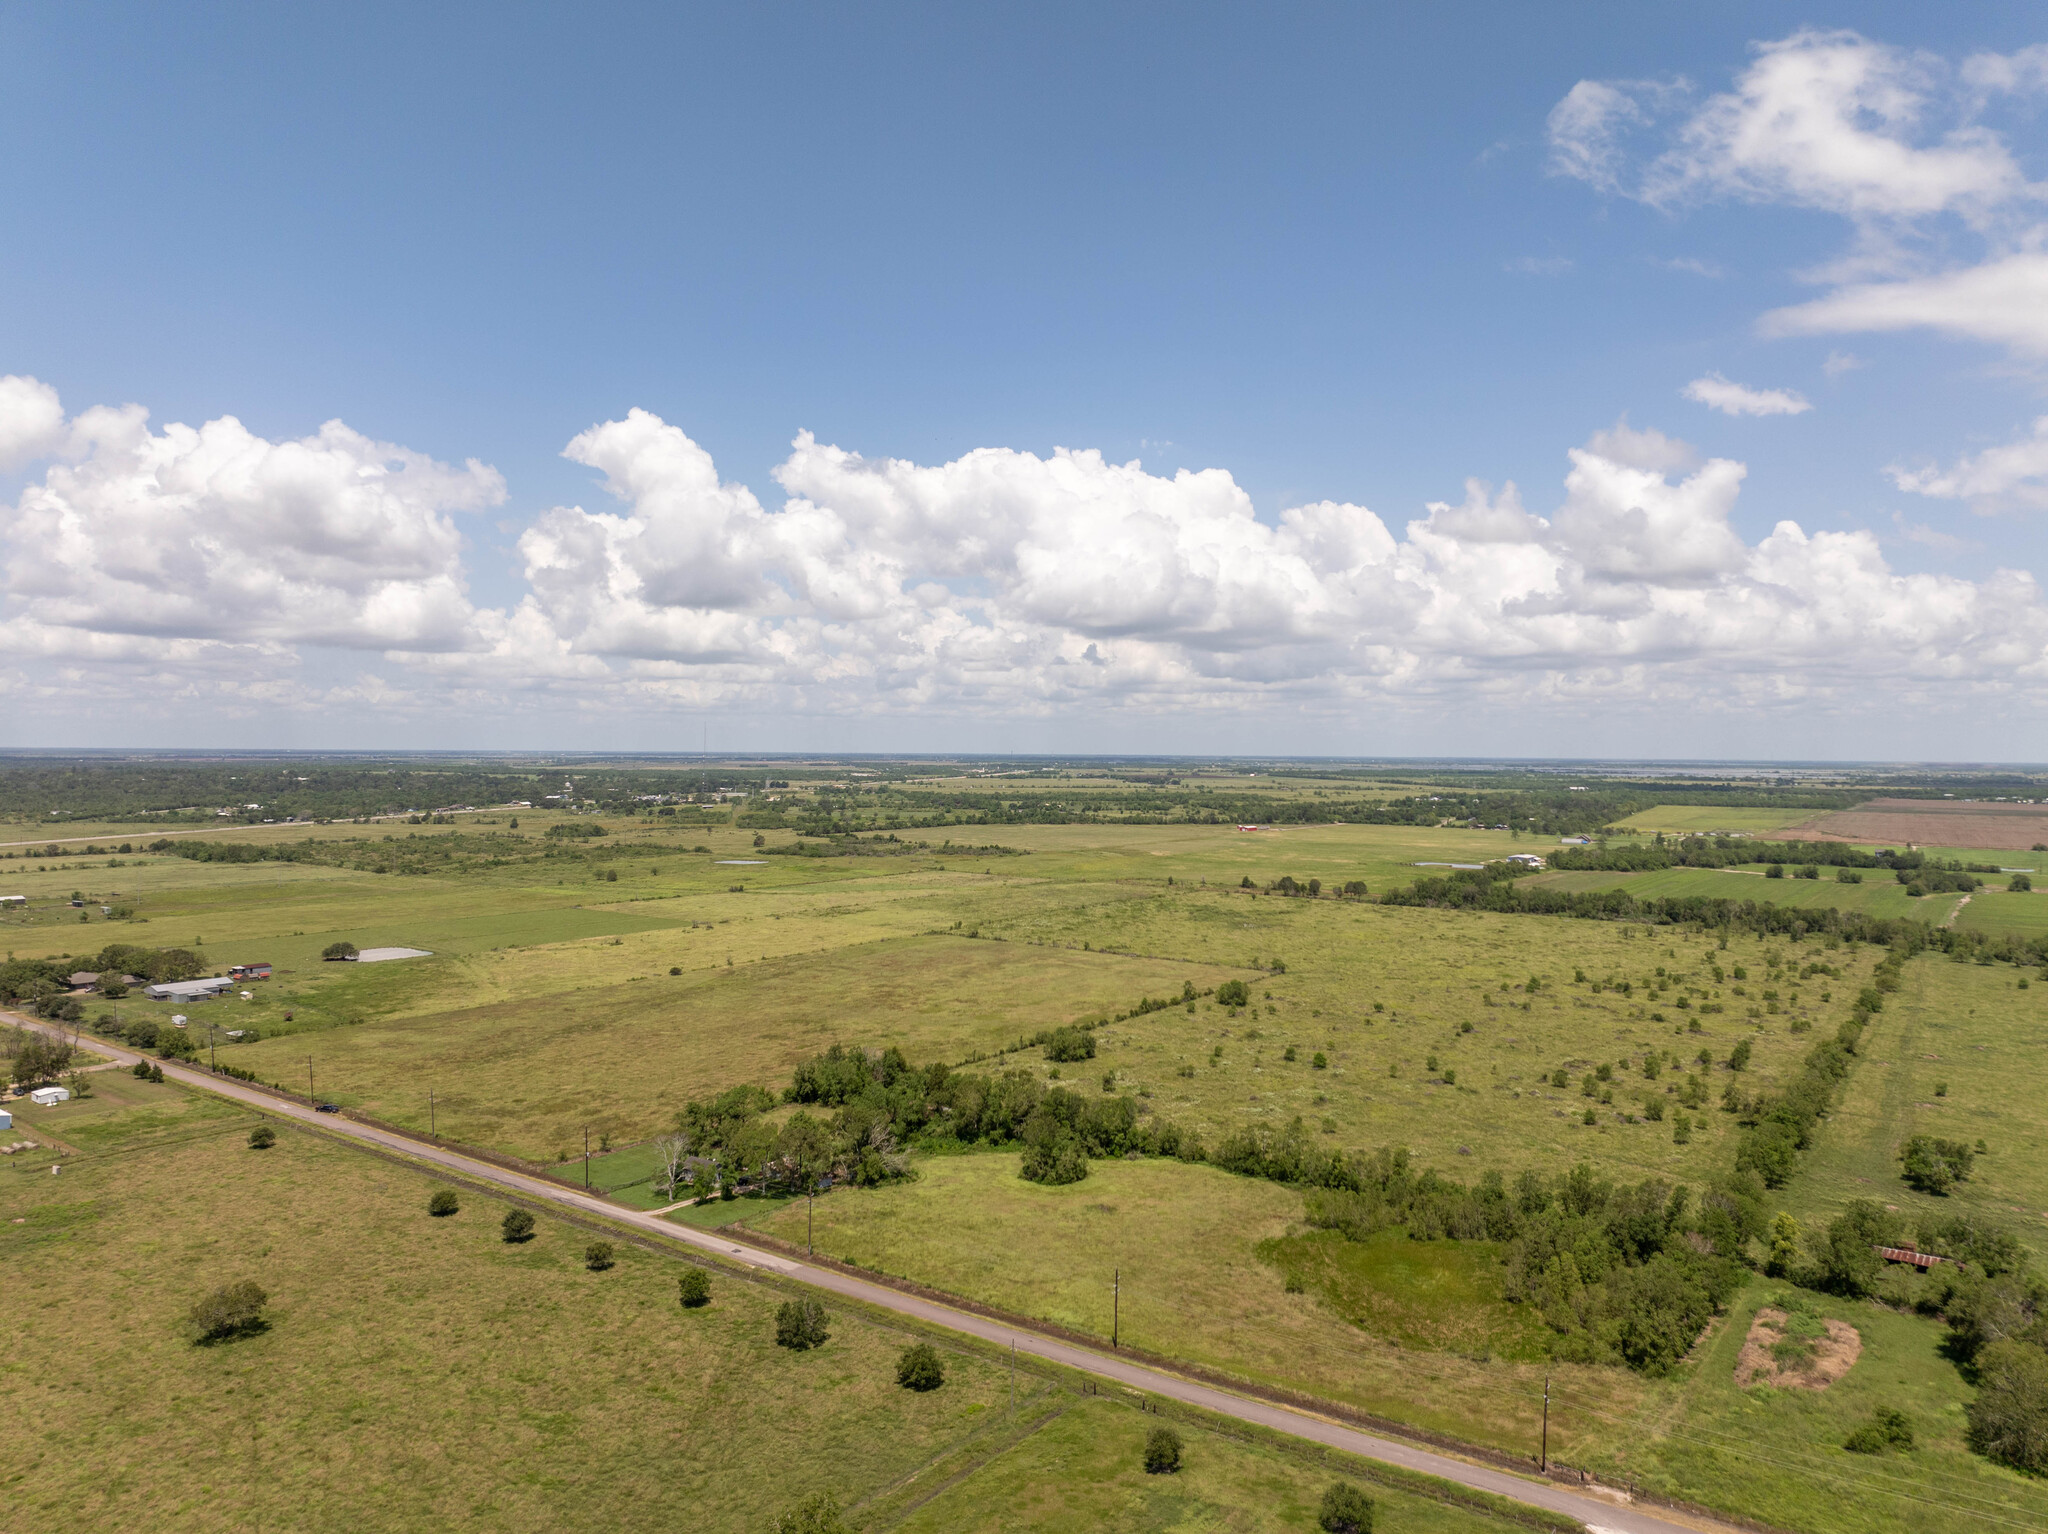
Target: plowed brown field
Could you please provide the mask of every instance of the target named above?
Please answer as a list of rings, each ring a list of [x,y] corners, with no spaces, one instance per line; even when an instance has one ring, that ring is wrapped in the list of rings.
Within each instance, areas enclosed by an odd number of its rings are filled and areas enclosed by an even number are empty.
[[[1822,815],[1778,834],[1787,839],[1827,840],[1886,844],[2024,850],[2048,841],[2048,805],[2007,804],[1978,801],[1940,802],[1916,800],[1874,799],[1851,809]]]

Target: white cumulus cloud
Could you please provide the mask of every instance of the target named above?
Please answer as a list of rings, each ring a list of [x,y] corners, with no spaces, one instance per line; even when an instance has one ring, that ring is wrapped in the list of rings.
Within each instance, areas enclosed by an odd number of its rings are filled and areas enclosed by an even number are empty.
[[[1887,470],[1900,489],[1936,499],[1965,501],[1981,513],[2012,509],[2048,509],[2048,415],[2034,421],[2031,433],[2012,442],[1964,457],[1949,468],[1892,466]]]
[[[31,401],[7,419],[40,422],[39,450],[66,453],[6,511],[4,578],[12,630],[39,632],[38,646],[99,654],[112,642],[144,650],[168,644],[447,648],[471,642],[460,532],[453,514],[496,505],[505,494],[497,472],[474,462],[455,470],[401,447],[369,440],[336,421],[299,440],[275,443],[255,436],[233,417],[153,432],[141,407],[95,408],[63,421],[55,393],[29,380],[0,380],[0,402]]]
[[[1717,372],[1711,372],[1688,383],[1681,391],[1684,397],[1730,416],[1757,416],[1796,415],[1812,409],[1811,403],[1797,391],[1778,389],[1753,389],[1727,379]]]

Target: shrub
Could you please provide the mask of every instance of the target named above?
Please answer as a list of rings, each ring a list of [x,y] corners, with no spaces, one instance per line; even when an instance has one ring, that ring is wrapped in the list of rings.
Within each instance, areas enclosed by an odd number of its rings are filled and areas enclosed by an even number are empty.
[[[1979,1393],[1966,1409],[1972,1443],[1981,1453],[2020,1469],[2037,1473],[2048,1469],[2048,1353],[2023,1343],[2002,1340],[1986,1349],[1979,1360]]]
[[[1053,1030],[1046,1043],[1046,1059],[1059,1063],[1071,1063],[1093,1058],[1097,1052],[1092,1032],[1082,1028],[1067,1026]]]
[[[1752,1055],[1752,1042],[1745,1038],[1738,1042],[1730,1053],[1728,1064],[1731,1071],[1745,1071]]]
[[[274,1129],[267,1125],[260,1125],[250,1131],[247,1142],[250,1148],[261,1150],[270,1148],[276,1143],[276,1134]]]
[[[1919,1191],[1941,1196],[1945,1196],[1956,1183],[1969,1180],[1975,1153],[1967,1143],[1916,1134],[1907,1141],[1900,1154],[1903,1179]]]
[[[1323,1070],[1328,1068],[1328,1061],[1324,1052],[1318,1051],[1313,1056],[1311,1062],[1312,1069]]]
[[[587,1269],[593,1272],[606,1271],[615,1265],[615,1248],[611,1242],[603,1240],[590,1242],[586,1247],[584,1256]]]
[[[1249,995],[1247,985],[1241,980],[1233,979],[1222,983],[1216,988],[1215,999],[1218,1005],[1227,1008],[1241,1008],[1249,1004]]]
[[[1087,1175],[1087,1158],[1079,1142],[1071,1136],[1057,1136],[1026,1145],[1019,1172],[1023,1179],[1050,1186],[1070,1184],[1083,1180]]]
[[[919,1392],[926,1392],[940,1387],[945,1382],[942,1362],[935,1348],[927,1343],[919,1343],[906,1348],[899,1359],[897,1370],[897,1379],[900,1386]]]
[[[2030,874],[2020,873],[2010,876],[2007,888],[2012,892],[2031,892],[2032,886]]]
[[[1852,1430],[1842,1446],[1848,1452],[1870,1455],[1881,1454],[1893,1449],[1904,1450],[1913,1448],[1914,1437],[1909,1421],[1901,1412],[1891,1408],[1878,1408],[1869,1421]]]
[[[818,1347],[828,1340],[827,1313],[816,1299],[803,1298],[786,1302],[777,1309],[775,1341],[780,1346],[799,1352]]]
[[[437,1189],[430,1197],[428,1211],[433,1217],[443,1217],[455,1214],[459,1209],[459,1197],[453,1189]]]
[[[1179,1434],[1169,1427],[1161,1426],[1153,1429],[1148,1436],[1144,1452],[1144,1468],[1148,1474],[1176,1473],[1182,1465],[1183,1442]]]
[[[774,1534],[849,1534],[836,1501],[826,1493],[816,1493],[780,1515],[774,1524]]]
[[[228,1340],[266,1330],[263,1312],[268,1300],[265,1291],[252,1281],[246,1280],[217,1289],[193,1306],[188,1317],[197,1332],[196,1341],[202,1344]]]
[[[521,1243],[531,1238],[534,1232],[536,1223],[535,1218],[531,1213],[523,1209],[514,1208],[507,1211],[501,1223],[502,1239],[508,1243]]]
[[[333,961],[350,960],[355,958],[359,952],[357,945],[343,939],[331,944],[322,950],[322,960]]]
[[[1370,1497],[1348,1482],[1334,1482],[1326,1489],[1320,1508],[1318,1526],[1329,1534],[1371,1534],[1374,1518],[1374,1505]]]
[[[711,1276],[704,1268],[690,1267],[679,1277],[679,1303],[686,1308],[698,1308],[708,1304],[711,1296]]]

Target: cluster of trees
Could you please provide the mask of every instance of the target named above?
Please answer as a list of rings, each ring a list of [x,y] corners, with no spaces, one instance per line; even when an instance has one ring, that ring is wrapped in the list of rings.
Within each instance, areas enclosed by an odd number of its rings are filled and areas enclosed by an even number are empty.
[[[24,1089],[54,1082],[72,1067],[75,1051],[70,1043],[32,1030],[16,1028],[10,1031],[8,1039],[11,1078],[15,1085]]]
[[[1486,1240],[1504,1244],[1508,1299],[1530,1303],[1553,1332],[1558,1356],[1588,1362],[1619,1362],[1650,1375],[1667,1373],[1685,1353],[1715,1310],[1743,1282],[1745,1246],[1765,1230],[1764,1189],[1753,1175],[1737,1173],[1694,1197],[1690,1189],[1651,1179],[1630,1187],[1597,1179],[1586,1164],[1554,1179],[1526,1170],[1511,1185],[1496,1171],[1469,1186],[1413,1166],[1405,1150],[1382,1150],[1371,1158],[1313,1157],[1292,1166],[1304,1177],[1325,1179],[1306,1196],[1309,1222],[1359,1239],[1400,1226],[1416,1239]]]
[[[155,948],[113,943],[91,956],[63,956],[51,959],[12,959],[0,964],[0,997],[13,1004],[29,1006],[39,1015],[77,1023],[84,1013],[76,999],[69,996],[71,974],[83,969],[100,975],[99,990],[110,997],[126,993],[120,977],[130,974],[149,984],[194,978],[208,971],[201,957],[183,948]]]
[[[1856,1200],[1832,1223],[1807,1235],[1802,1261],[1798,1231],[1788,1216],[1780,1215],[1773,1231],[1773,1270],[1799,1283],[1850,1298],[1871,1297],[1942,1316],[1949,1330],[1947,1353],[1966,1367],[1978,1388],[1966,1410],[1973,1447],[1990,1457],[2032,1473],[2048,1472],[2048,1281],[2032,1269],[2025,1247],[2010,1233],[1963,1214],[1947,1213],[1914,1219],[1869,1200]],[[1878,1254],[1880,1248],[1916,1250],[1950,1259],[1929,1269],[1923,1280],[1891,1268]]]
[[[1826,866],[1865,869],[1919,869],[1927,861],[1921,851],[1865,853],[1842,842],[1767,842],[1727,836],[1666,838],[1660,833],[1653,843],[1563,848],[1548,857],[1551,868],[1610,871],[1656,871],[1678,867],[1717,869],[1760,863],[1794,866]]]

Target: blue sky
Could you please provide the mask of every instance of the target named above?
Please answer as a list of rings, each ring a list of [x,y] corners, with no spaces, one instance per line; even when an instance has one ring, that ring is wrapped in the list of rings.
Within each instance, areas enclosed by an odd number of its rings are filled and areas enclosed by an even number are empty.
[[[1234,739],[1298,751],[2048,757],[2038,686],[2048,620],[2005,571],[2044,571],[2047,457],[2033,450],[2048,289],[2016,267],[2018,319],[1971,319],[1983,298],[1921,289],[2041,248],[2048,30],[2027,7],[1525,7],[529,7],[182,8],[17,5],[0,14],[0,182],[13,226],[0,248],[0,371],[61,397],[63,430],[20,388],[6,528],[9,744],[590,745],[814,749],[1217,750]],[[1444,521],[1426,546],[1403,532],[1472,479],[1515,484],[1539,532]],[[339,420],[360,437],[322,448],[328,479],[251,459]],[[1758,550],[1780,522],[1867,541],[1803,554],[1800,575]],[[386,443],[443,466],[351,500]],[[1864,71],[1846,113],[1804,142],[1783,114],[1826,110],[1841,68]],[[1680,392],[1716,376],[1752,390],[1726,400],[1796,413],[1726,414]],[[246,434],[187,454],[159,434],[227,417]],[[151,435],[80,429],[81,412],[137,403]],[[1143,462],[1144,477],[1058,469],[1057,448]],[[1881,285],[1857,316],[1766,316]],[[861,458],[853,469],[791,445],[798,431]],[[1709,459],[1747,472],[1678,493]],[[1612,435],[1621,418],[1694,450]],[[1626,560],[1587,552],[1640,535]]]

